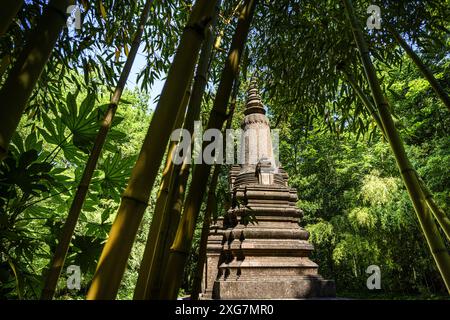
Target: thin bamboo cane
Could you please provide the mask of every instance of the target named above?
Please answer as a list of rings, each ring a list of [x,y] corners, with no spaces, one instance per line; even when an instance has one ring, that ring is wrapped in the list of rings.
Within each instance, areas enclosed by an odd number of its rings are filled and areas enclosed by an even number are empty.
[[[388,108],[388,104],[382,93],[375,69],[370,58],[369,51],[357,19],[354,12],[351,0],[343,0],[347,15],[351,25],[355,41],[360,53],[362,62],[368,83],[371,89],[374,101],[379,113],[381,121],[389,143],[393,152],[405,185],[408,191],[427,242],[447,289],[450,294],[450,256],[440,235],[436,225],[426,203],[420,183],[414,169],[413,169],[405,152],[402,140],[395,126]]]
[[[182,35],[178,49],[175,55],[151,122],[136,163],[132,171],[127,187],[123,193],[122,200],[108,238],[101,255],[86,299],[114,299],[117,293],[137,231],[148,203],[148,200],[166,148],[167,142],[172,131],[176,120],[173,115],[178,113],[181,107],[183,98],[193,74],[201,44],[205,35],[205,31],[211,21],[214,9],[215,1],[203,0],[198,0],[195,4],[190,15],[188,23]]]
[[[387,29],[392,35],[396,41],[405,51],[411,59],[415,64],[425,78],[426,78],[437,95],[448,109],[450,112],[450,97],[434,76],[430,69],[426,66],[420,58],[402,37],[395,29],[394,27],[387,22],[383,22]]]
[[[18,125],[28,100],[46,63],[49,58],[64,25],[66,22],[66,9],[69,5],[74,4],[74,0],[51,0],[47,6],[35,29],[30,34],[26,44],[8,75],[0,91],[0,161],[6,157],[9,143]]]
[[[175,299],[181,283],[183,272],[190,249],[197,219],[210,171],[210,165],[203,164],[196,164],[194,169],[189,193],[186,199],[182,217],[177,230],[176,236],[170,250],[168,261],[162,283],[161,293],[160,297],[163,299]],[[247,0],[240,14],[235,34],[233,38],[228,56],[221,78],[214,103],[207,126],[208,129],[212,128],[221,129],[227,117],[227,105],[231,94],[233,81],[238,77],[238,67],[243,50],[246,41],[257,0]]]
[[[351,85],[355,92],[362,102],[363,104],[372,116],[378,127],[382,132],[383,136],[386,136],[385,132],[378,113],[377,112],[375,107],[373,104],[358,85],[352,75],[347,72],[348,71],[342,70],[342,72],[347,82]]]
[[[198,254],[198,258],[192,286],[191,300],[198,300],[201,289],[201,282],[203,274],[204,266],[206,259],[206,253],[209,230],[212,212],[216,202],[216,189],[221,167],[220,165],[214,165],[214,169],[210,180],[205,211],[204,214],[204,220],[202,225],[202,229],[200,241],[200,245]]]
[[[416,173],[426,200],[428,206],[432,212],[435,218],[441,227],[447,238],[450,242],[450,219],[445,213],[435,202],[433,196],[431,192],[428,188],[425,183],[420,177],[416,171]]]

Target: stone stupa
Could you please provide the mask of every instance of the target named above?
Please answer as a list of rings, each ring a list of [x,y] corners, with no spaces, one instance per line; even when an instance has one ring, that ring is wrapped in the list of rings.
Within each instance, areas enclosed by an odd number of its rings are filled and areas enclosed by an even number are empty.
[[[202,299],[294,299],[335,296],[335,286],[333,281],[323,279],[318,273],[318,265],[308,258],[314,247],[308,241],[309,233],[298,225],[303,212],[296,207],[297,193],[295,189],[289,187],[287,174],[274,160],[269,121],[265,113],[257,88],[256,81],[252,80],[248,93],[244,119],[242,125],[244,132],[241,138],[241,155],[245,157],[241,165],[233,165],[229,177],[231,197],[231,207],[223,218],[211,225],[207,249],[207,257],[204,269]]]

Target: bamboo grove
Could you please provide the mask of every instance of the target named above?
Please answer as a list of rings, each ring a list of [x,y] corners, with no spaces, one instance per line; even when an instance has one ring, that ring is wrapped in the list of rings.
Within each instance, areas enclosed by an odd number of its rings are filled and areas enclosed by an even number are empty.
[[[349,154],[367,142],[364,151],[377,143],[389,152],[389,174],[399,180],[398,189],[406,200],[403,210],[414,216],[412,222],[425,262],[436,277],[437,291],[450,293],[450,235],[448,167],[450,155],[444,149],[435,165],[444,183],[437,184],[411,153],[420,134],[402,124],[410,121],[407,110],[420,108],[407,100],[408,92],[397,93],[396,85],[408,76],[410,87],[415,83],[422,84],[415,101],[433,100],[432,114],[438,114],[444,136],[435,133],[434,138],[444,139],[450,117],[449,83],[450,5],[449,0],[405,1],[383,0],[375,4],[382,8],[380,28],[369,28],[368,1],[334,0],[321,1],[205,0],[188,1],[132,0],[129,4],[108,0],[87,1],[51,0],[39,3],[17,0],[8,0],[0,14],[0,242],[1,258],[0,293],[6,297],[46,299],[62,298],[65,269],[86,253],[83,298],[91,300],[118,299],[123,286],[127,286],[127,297],[139,300],[158,299],[176,299],[187,286],[192,299],[199,299],[209,226],[229,207],[226,188],[227,165],[173,162],[180,137],[176,129],[183,128],[195,136],[195,123],[200,120],[205,129],[225,129],[239,126],[244,100],[243,95],[252,75],[258,81],[273,127],[282,131],[281,157],[294,180],[303,185],[302,174],[313,170],[314,164],[300,172],[297,167],[307,165],[307,155],[298,156],[297,144],[306,149],[327,136],[326,146],[333,139],[356,139]],[[330,253],[322,243],[336,219],[309,214],[312,240],[326,261],[339,261],[338,246]],[[137,60],[146,63],[137,76],[134,91],[128,89]],[[33,241],[32,228],[49,230],[51,234]],[[27,270],[31,270],[38,251],[40,273],[32,277]],[[321,211],[326,204],[311,205],[311,212]],[[79,30],[70,26],[78,17],[82,19]],[[154,99],[154,109],[148,111],[149,95]],[[157,79],[162,83],[160,91],[154,92]],[[334,277],[334,262],[330,262],[330,276]],[[354,194],[352,204],[364,197]],[[349,268],[358,276],[355,262]],[[430,158],[438,157],[430,152],[423,152]],[[46,242],[44,251],[38,241]],[[200,153],[209,144],[204,141]]]

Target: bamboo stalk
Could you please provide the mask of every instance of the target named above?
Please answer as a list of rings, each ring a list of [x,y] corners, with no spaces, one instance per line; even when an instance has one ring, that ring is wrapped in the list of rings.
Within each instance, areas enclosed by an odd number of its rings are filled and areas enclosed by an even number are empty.
[[[173,178],[174,171],[173,156],[177,145],[177,141],[171,141],[168,149],[165,166],[162,175],[161,184],[158,193],[151,224],[148,235],[147,242],[144,252],[136,285],[133,299],[138,300],[144,299],[147,285],[148,276],[152,266],[153,259],[156,254],[156,243],[160,242],[160,237],[164,230],[168,227],[167,222],[168,219],[163,215],[167,200],[169,196],[171,179]],[[178,128],[183,124],[184,116],[184,112],[178,114],[175,127]],[[184,98],[182,110],[185,111],[189,101],[190,93],[191,92],[187,91]]]
[[[431,192],[428,188],[425,183],[420,177],[416,171],[416,175],[417,175],[428,206],[430,210],[431,210],[435,218],[441,227],[447,238],[450,242],[450,220],[449,218],[445,213],[435,202],[433,196]]]
[[[190,170],[190,159],[186,158],[182,165],[174,165],[174,173],[169,192],[170,196],[167,201],[164,210],[164,215],[168,220],[166,229],[162,230],[161,240],[157,245],[158,256],[154,258],[153,264],[157,267],[149,272],[145,299],[159,299],[161,290],[161,282],[167,263],[169,250],[175,236],[176,230],[180,220],[186,186],[188,181]],[[204,44],[204,48],[209,48],[203,52],[200,58],[194,85],[188,113],[185,120],[185,128],[193,137],[194,125],[194,121],[199,119],[203,94],[207,83],[208,71],[213,50],[212,48],[213,34],[210,33],[211,38],[207,38],[205,42],[209,41],[212,43]],[[211,26],[211,30],[215,29],[216,21],[221,4],[221,0],[218,0],[216,7],[216,12]],[[194,140],[191,141],[191,151],[194,145]]]
[[[343,0],[347,15],[351,25],[354,38],[360,53],[362,62],[368,83],[371,89],[374,101],[379,113],[381,121],[389,143],[393,152],[405,185],[407,189],[417,215],[420,224],[431,252],[449,293],[450,293],[450,256],[440,235],[436,225],[426,203],[425,197],[418,178],[410,163],[405,151],[402,140],[395,126],[388,108],[388,103],[383,95],[375,69],[370,58],[369,51],[357,19],[354,12],[351,0]]]
[[[0,161],[6,157],[9,143],[18,125],[26,105],[45,65],[49,58],[63,27],[66,22],[66,9],[69,5],[74,4],[74,0],[51,0],[47,6],[36,27],[29,36],[26,44],[8,75],[0,91]]]
[[[2,9],[0,12],[0,37],[4,35],[13,21],[23,4],[23,0],[6,0],[2,2],[6,2],[7,3],[2,3]]]
[[[154,113],[137,161],[133,169],[127,186],[123,194],[121,203],[107,241],[104,247],[86,299],[114,299],[117,293],[137,231],[148,203],[149,197],[164,154],[169,137],[173,129],[175,121],[173,115],[178,113],[181,107],[183,98],[193,73],[200,48],[207,27],[212,18],[215,2],[207,0],[198,0],[195,4],[190,15],[187,25],[183,32],[158,103]]]
[[[189,193],[186,199],[181,220],[178,227],[174,241],[171,247],[165,272],[162,283],[161,293],[160,297],[163,299],[172,299],[176,298],[182,280],[183,272],[190,249],[197,219],[203,196],[205,192],[207,180],[210,172],[210,165],[203,164],[195,164]],[[238,67],[243,50],[246,41],[257,0],[247,0],[240,14],[237,26],[221,78],[208,123],[207,128],[212,128],[221,129],[227,117],[227,105],[230,97],[233,81],[238,77]]]
[[[63,228],[61,237],[56,248],[41,296],[41,299],[52,299],[55,292],[58,280],[61,273],[75,228],[86,197],[90,183],[108,133],[117,109],[122,93],[124,89],[140,45],[144,29],[149,15],[153,0],[148,0],[145,5],[141,14],[137,30],[134,37],[129,54],[112,97],[98,133],[94,144],[70,208],[69,213]]]
[[[206,259],[207,243],[211,219],[216,201],[216,189],[221,167],[220,165],[215,164],[209,185],[206,208],[204,214],[204,219],[203,223],[197,264],[192,287],[191,300],[198,300],[201,289],[201,281],[203,276],[203,272]],[[229,111],[229,117],[226,124],[225,129],[231,129],[232,121],[236,104],[236,99],[239,87],[239,81],[237,80],[234,85]],[[225,139],[226,135],[224,133],[224,141],[223,145],[227,145]]]
[[[156,298],[159,292],[161,277],[164,269],[167,243],[172,243],[173,239],[173,226],[178,225],[179,219],[179,214],[170,211],[173,195],[179,182],[180,165],[173,165],[172,158],[167,158],[166,166],[168,173],[164,177],[162,187],[166,192],[158,195],[157,201],[141,264],[134,294],[134,299],[152,299]],[[194,125],[194,121],[199,118],[200,114],[202,98],[206,87],[208,74],[209,64],[212,53],[213,37],[214,39],[213,31],[217,22],[217,18],[221,3],[221,0],[217,1],[215,12],[205,40],[203,44],[198,64],[187,113],[184,123],[184,129],[188,130],[192,136]]]
[[[170,197],[164,214],[168,217],[168,226],[164,232],[163,238],[166,240],[160,242],[161,248],[158,249],[162,254],[159,261],[155,261],[156,265],[158,266],[156,270],[150,274],[147,286],[146,299],[161,299],[160,293],[161,293],[162,280],[167,266],[170,248],[173,242],[181,218],[181,214],[190,173],[191,166],[186,158],[182,165],[176,165],[173,183],[171,186]]]
[[[405,51],[425,78],[426,78],[437,95],[444,104],[450,112],[450,98],[444,89],[439,83],[429,68],[424,64],[420,58],[402,37],[395,29],[394,27],[387,22],[383,22],[387,29],[392,35],[396,41]]]
[[[351,85],[355,92],[362,102],[363,104],[372,116],[378,127],[382,132],[383,136],[386,136],[384,129],[379,116],[374,105],[373,104],[362,90],[358,85],[356,81],[351,74],[344,70],[341,70],[344,76],[347,81]]]

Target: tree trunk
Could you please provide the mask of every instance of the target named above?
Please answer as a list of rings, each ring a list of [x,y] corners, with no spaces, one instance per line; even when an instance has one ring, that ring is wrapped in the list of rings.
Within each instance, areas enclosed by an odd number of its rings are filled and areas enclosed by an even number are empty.
[[[178,188],[180,169],[180,165],[174,165],[171,158],[166,160],[166,166],[167,174],[163,175],[163,180],[157,200],[141,264],[134,294],[134,299],[155,299],[160,291],[160,283],[167,254],[166,245],[173,242],[173,225],[178,225],[179,219],[179,214],[173,214],[170,209],[173,201],[173,194]],[[187,113],[183,128],[189,131],[192,137],[194,126],[194,121],[200,117],[201,103],[207,82],[209,65],[212,53],[213,39],[214,38],[213,31],[215,27],[221,3],[221,0],[219,0],[216,5],[215,13],[214,13],[210,28],[203,44],[198,64]]]
[[[177,230],[175,238],[170,251],[164,277],[162,281],[161,294],[161,299],[172,299],[176,298],[182,280],[183,272],[190,249],[198,215],[202,201],[211,166],[203,163],[195,165],[189,193],[186,199],[181,220]],[[207,127],[208,129],[212,128],[221,129],[225,120],[227,119],[227,107],[233,83],[238,75],[238,67],[244,46],[246,41],[257,0],[247,0],[240,14],[236,30],[230,48],[227,60],[223,71],[218,89]]]
[[[5,0],[2,4],[2,9],[0,12],[0,37],[4,35],[8,29],[13,20],[16,16],[23,4],[23,0]]]
[[[36,27],[29,36],[26,44],[8,75],[0,91],[0,160],[3,160],[7,154],[7,149],[11,139],[20,121],[21,117],[29,98],[44,67],[49,58],[64,25],[66,22],[66,9],[69,5],[74,4],[74,0],[51,0],[45,10]]]
[[[388,103],[382,93],[375,69],[370,58],[369,51],[360,27],[353,10],[351,0],[343,0],[352,29],[355,41],[360,53],[363,66],[381,121],[389,143],[393,152],[405,185],[407,189],[431,252],[443,279],[448,291],[450,292],[450,256],[440,235],[436,225],[426,203],[420,183],[419,179],[411,165],[404,149],[402,140],[395,126],[388,108]]]
[[[207,243],[211,219],[216,202],[216,189],[221,166],[219,165],[214,165],[213,173],[209,185],[207,203],[205,210],[199,249],[198,259],[194,276],[191,295],[191,300],[198,300],[199,294],[201,290],[201,283],[203,276],[204,265],[206,260]],[[232,100],[230,104],[229,116],[225,129],[231,129],[232,121],[236,104],[236,99],[239,88],[239,81],[236,79],[234,86],[232,96]],[[226,134],[224,134],[224,147],[226,144],[225,140]]]
[[[133,64],[140,45],[143,32],[149,15],[153,0],[148,0],[145,5],[142,12],[137,30],[127,59],[112,97],[98,133],[91,153],[89,157],[84,171],[71,205],[67,219],[63,227],[63,231],[55,252],[42,294],[40,299],[52,299],[55,292],[58,280],[63,267],[73,234],[88,191],[89,186],[99,158],[105,141],[115,115],[120,98],[124,89]]]
[[[386,22],[382,22],[386,25],[387,29],[392,35],[396,41],[405,51],[408,55],[413,61],[422,74],[428,81],[435,92],[444,104],[450,112],[450,98],[444,89],[439,83],[429,68],[424,64],[420,58],[408,44],[395,29],[395,28]]]
[[[151,122],[136,163],[132,171],[127,187],[122,196],[122,200],[110,232],[108,240],[103,248],[91,286],[86,299],[114,299],[117,293],[137,231],[148,203],[152,187],[160,166],[167,144],[175,123],[174,114],[178,114],[184,96],[192,76],[202,41],[207,27],[212,18],[215,2],[206,0],[198,0],[193,7],[189,20],[181,38],[178,49],[175,55]]]

